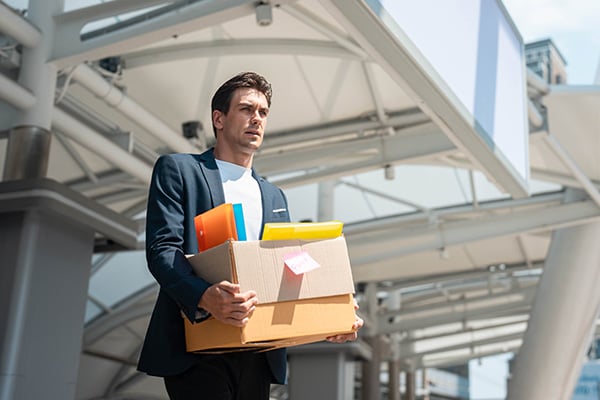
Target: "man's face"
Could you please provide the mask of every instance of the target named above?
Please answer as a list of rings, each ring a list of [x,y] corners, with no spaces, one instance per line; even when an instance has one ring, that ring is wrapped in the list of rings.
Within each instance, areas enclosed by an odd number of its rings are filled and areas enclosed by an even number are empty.
[[[217,110],[213,111],[213,120],[217,133],[217,141],[220,147],[224,147],[233,152],[242,152],[248,154],[253,154],[262,144],[264,132],[266,126],[269,109],[267,100],[264,94],[256,89],[246,88],[239,88],[234,93],[231,100],[229,111],[225,114]]]

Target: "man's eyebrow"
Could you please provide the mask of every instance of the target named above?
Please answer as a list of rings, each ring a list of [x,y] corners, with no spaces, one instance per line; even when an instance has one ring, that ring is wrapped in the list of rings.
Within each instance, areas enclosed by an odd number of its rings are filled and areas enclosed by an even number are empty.
[[[258,103],[247,101],[242,100],[236,105],[241,106],[258,106],[259,108],[259,109],[268,111],[270,108],[267,106],[263,107],[258,105]]]

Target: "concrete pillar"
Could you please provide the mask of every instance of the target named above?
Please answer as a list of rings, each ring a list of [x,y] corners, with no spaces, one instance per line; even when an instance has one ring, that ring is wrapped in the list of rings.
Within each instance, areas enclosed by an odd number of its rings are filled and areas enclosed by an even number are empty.
[[[2,348],[0,383],[0,399],[74,399],[78,362],[80,356],[85,308],[94,234],[92,230],[66,224],[60,219],[40,211],[0,213],[3,222],[0,226],[0,252],[3,256],[0,278],[1,291],[0,314],[4,316],[0,321],[0,337]]]
[[[55,182],[37,179],[13,181],[0,183],[0,297],[0,400],[51,399],[74,399],[80,358],[87,293],[95,233],[101,232],[123,244],[133,247],[136,243],[135,224],[100,206]]]
[[[354,400],[355,364],[356,359],[370,358],[370,352],[361,341],[341,344],[321,343],[295,347],[288,349],[289,363],[289,382],[288,387],[290,399],[333,400]]]
[[[585,353],[591,340],[600,302],[600,247],[598,243],[600,236],[600,222],[592,222],[587,224],[560,229],[555,232],[539,285],[536,294],[523,344],[516,358],[508,388],[508,400],[526,399],[530,400],[563,399],[570,399],[580,372]]]

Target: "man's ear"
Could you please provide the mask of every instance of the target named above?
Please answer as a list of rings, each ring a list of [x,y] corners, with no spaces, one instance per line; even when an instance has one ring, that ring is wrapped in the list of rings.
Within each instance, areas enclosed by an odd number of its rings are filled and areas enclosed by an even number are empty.
[[[223,124],[222,119],[224,115],[222,111],[218,110],[214,110],[212,114],[212,118],[214,127],[218,130],[223,128]]]

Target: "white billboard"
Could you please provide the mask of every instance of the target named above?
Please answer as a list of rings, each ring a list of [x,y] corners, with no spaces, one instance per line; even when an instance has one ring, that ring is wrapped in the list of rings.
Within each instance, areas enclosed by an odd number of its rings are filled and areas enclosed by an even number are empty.
[[[467,117],[473,128],[522,188],[527,188],[529,179],[529,160],[526,81],[523,41],[500,0],[364,0],[368,6],[400,43],[412,42],[411,51],[420,53],[415,59],[420,63],[425,58],[425,69],[446,87],[444,92],[462,107],[461,113]]]

